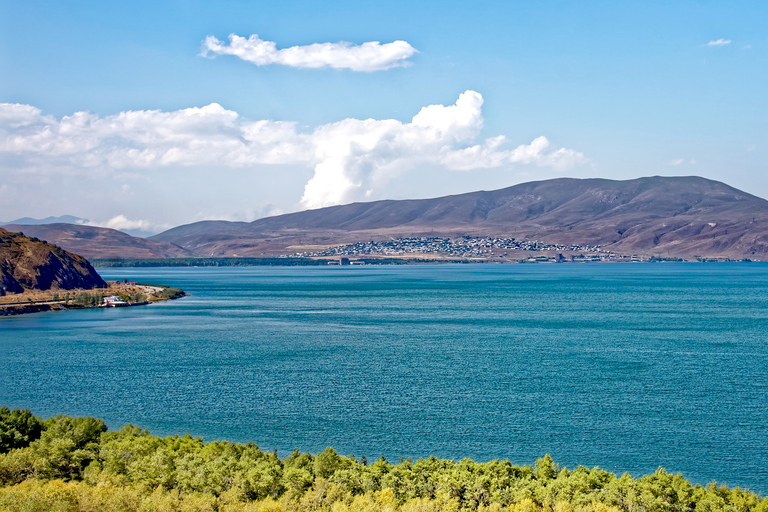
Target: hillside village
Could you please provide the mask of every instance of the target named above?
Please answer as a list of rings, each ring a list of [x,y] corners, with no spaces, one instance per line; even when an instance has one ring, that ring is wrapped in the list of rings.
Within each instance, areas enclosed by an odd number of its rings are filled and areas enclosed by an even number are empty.
[[[534,240],[516,240],[515,238],[462,236],[457,238],[429,237],[404,237],[381,241],[369,241],[293,253],[288,257],[307,258],[335,258],[339,257],[352,258],[379,258],[426,257],[438,259],[463,259],[487,261],[560,262],[569,261],[643,261],[638,255],[621,255],[602,249],[599,245],[551,244]]]

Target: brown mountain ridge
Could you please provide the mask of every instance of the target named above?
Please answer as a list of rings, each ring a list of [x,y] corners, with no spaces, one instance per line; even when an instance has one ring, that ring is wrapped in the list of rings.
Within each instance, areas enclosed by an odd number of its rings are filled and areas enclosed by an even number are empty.
[[[5,225],[4,228],[10,231],[21,231],[27,234],[50,242],[90,259],[97,258],[126,258],[149,259],[178,258],[192,256],[189,251],[172,243],[161,241],[156,241],[130,235],[113,229],[66,223],[54,223],[35,225]]]
[[[536,240],[549,244],[596,246],[616,254],[681,258],[723,258],[768,261],[768,201],[719,182],[699,177],[665,177],[655,176],[623,181],[603,179],[579,179],[565,178],[525,183],[494,191],[481,191],[429,199],[389,200],[342,205],[259,219],[251,222],[204,221],[180,226],[146,239],[132,236],[112,229],[59,223],[35,226],[5,226],[49,241],[90,258],[267,257],[291,255],[329,246],[415,236],[438,237],[494,237]]]
[[[430,199],[390,200],[342,205],[260,219],[250,223],[207,221],[176,227],[150,239],[173,243],[199,256],[260,256],[289,254],[302,247],[323,246],[410,236],[493,236],[542,241],[554,244],[577,244],[600,245],[603,249],[623,254],[687,258],[700,257],[768,259],[768,201],[719,182],[699,177],[664,177],[656,176],[624,181],[564,178],[526,183],[494,191],[482,191]]]

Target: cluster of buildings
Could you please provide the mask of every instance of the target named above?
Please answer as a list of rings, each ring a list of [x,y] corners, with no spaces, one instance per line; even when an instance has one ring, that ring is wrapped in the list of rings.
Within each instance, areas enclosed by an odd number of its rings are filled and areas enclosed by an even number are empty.
[[[132,305],[118,296],[107,296],[103,298],[102,306],[107,307],[120,307]]]
[[[395,257],[427,255],[435,255],[452,258],[521,260],[535,262],[562,261],[615,261],[623,258],[603,249],[598,245],[553,244],[532,240],[517,240],[513,238],[463,236],[456,238],[430,237],[413,237],[393,238],[389,240],[360,242],[318,250],[301,252],[290,255],[290,257],[315,258],[342,258]],[[525,258],[519,252],[529,252],[549,253],[554,255]],[[562,253],[568,253],[575,255],[566,257]],[[518,255],[510,254],[517,251]]]

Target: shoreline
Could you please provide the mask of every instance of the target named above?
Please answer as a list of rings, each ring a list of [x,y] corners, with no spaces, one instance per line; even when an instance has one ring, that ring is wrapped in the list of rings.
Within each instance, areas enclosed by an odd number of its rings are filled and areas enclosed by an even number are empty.
[[[165,285],[130,283],[108,282],[108,288],[64,290],[28,290],[23,293],[0,296],[0,316],[10,316],[51,311],[59,311],[73,309],[90,309],[110,307],[130,307],[177,299],[188,295],[183,290]],[[120,305],[110,304],[104,300],[108,297],[121,297]]]
[[[271,258],[230,257],[212,258],[120,259],[90,259],[94,268],[140,268],[207,267],[236,267],[255,266],[266,267],[323,266],[370,265],[383,266],[445,264],[544,264],[555,263],[574,264],[599,263],[765,263],[760,261],[745,259],[715,258],[686,259],[680,258],[659,258],[655,257],[640,259],[601,259],[595,258],[557,259],[556,257],[544,256],[537,258],[531,257],[513,260],[472,258],[426,257],[423,255],[419,256],[360,257],[352,256],[312,258]]]

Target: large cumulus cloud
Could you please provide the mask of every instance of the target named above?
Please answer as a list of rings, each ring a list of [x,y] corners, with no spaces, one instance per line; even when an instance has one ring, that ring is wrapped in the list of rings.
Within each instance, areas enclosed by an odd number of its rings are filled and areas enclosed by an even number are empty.
[[[453,105],[432,105],[424,107],[408,122],[389,119],[346,119],[307,131],[300,131],[296,123],[265,120],[251,121],[217,104],[166,112],[156,110],[130,111],[102,117],[84,111],[57,119],[30,105],[0,104],[0,168],[6,177],[21,173],[100,173],[123,169],[150,173],[167,167],[191,167],[246,168],[269,164],[301,165],[313,168],[314,173],[305,186],[301,202],[304,207],[314,208],[376,197],[391,179],[422,165],[429,165],[457,171],[530,164],[562,170],[584,162],[584,155],[571,149],[554,148],[544,136],[510,149],[503,135],[478,141],[483,124],[482,95],[472,90],[462,93]]]

